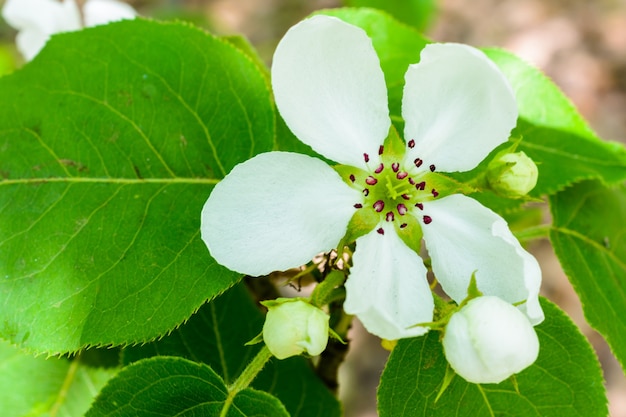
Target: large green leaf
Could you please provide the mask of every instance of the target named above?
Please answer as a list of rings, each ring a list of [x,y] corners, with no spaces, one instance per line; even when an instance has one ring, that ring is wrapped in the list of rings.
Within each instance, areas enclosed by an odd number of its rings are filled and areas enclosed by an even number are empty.
[[[52,415],[62,417],[82,417],[89,408],[94,398],[109,379],[117,373],[117,368],[91,366],[81,357],[71,359],[63,358],[36,358],[13,347],[4,341],[0,341],[0,408],[3,417],[31,417]]]
[[[162,355],[180,356],[194,361],[206,363],[220,375],[227,384],[233,383],[254,355],[259,351],[260,345],[244,346],[260,332],[264,321],[263,315],[254,303],[243,285],[239,284],[208,304],[204,306],[183,325],[162,339],[145,345],[125,348],[123,356],[125,364],[151,356]],[[308,360],[302,357],[294,357],[284,360],[272,359],[254,381],[252,386],[261,390],[266,391],[279,398],[293,417],[338,417],[342,414],[339,403],[312,370]]]
[[[586,320],[604,336],[622,365],[626,370],[626,185],[621,185],[614,188],[606,188],[596,181],[588,181],[574,186],[557,194],[550,199],[553,221],[550,238],[560,262],[581,299]]]
[[[435,401],[442,385],[447,364],[437,332],[432,331],[420,338],[401,340],[394,349],[382,376],[378,394],[380,416],[407,417],[446,417],[450,416],[485,417],[504,416],[535,417],[605,417],[608,412],[600,365],[589,343],[567,316],[554,305],[543,299],[542,304],[547,319],[536,328],[540,343],[539,357],[534,364],[516,376],[517,387],[509,380],[496,385],[492,384],[479,385],[468,383],[459,376],[455,377],[439,399]]]
[[[171,416],[246,417],[259,416],[288,417],[289,415],[279,400],[267,393],[249,388],[237,392],[226,386],[223,381],[210,367],[181,358],[162,356],[143,360],[126,367],[106,385],[85,417],[128,417]]]
[[[274,113],[266,81],[254,63],[231,44],[186,25],[136,20],[55,36],[33,62],[0,82],[0,335],[33,351],[67,352],[91,345],[119,344],[148,341],[176,327],[205,301],[216,296],[239,280],[239,276],[216,264],[199,237],[200,211],[212,188],[235,164],[273,146]]]

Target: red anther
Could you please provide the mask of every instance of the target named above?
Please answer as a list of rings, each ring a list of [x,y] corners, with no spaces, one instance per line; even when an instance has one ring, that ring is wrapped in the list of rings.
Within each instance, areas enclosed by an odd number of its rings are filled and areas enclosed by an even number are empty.
[[[414,148],[415,144],[415,142],[412,138],[410,141],[409,139],[408,146],[410,148]]]
[[[354,183],[356,179],[354,175],[352,174],[350,174],[349,178],[351,182],[353,182]]]
[[[414,161],[415,166],[419,168],[422,164],[423,162],[420,158],[416,158]]]
[[[392,162],[392,168],[393,172],[398,172],[399,170],[399,164],[398,162],[394,162],[393,164]]]
[[[410,200],[410,196],[407,194],[402,194],[401,197],[405,200]]]
[[[408,180],[411,185],[415,185],[415,180],[414,182],[413,178],[409,178]]]
[[[359,209],[363,207],[363,205],[359,203],[355,204],[354,203],[354,208],[355,208]]]
[[[416,203],[415,206],[416,207],[421,210],[423,210],[423,204],[421,203]]]
[[[431,192],[434,198],[435,197],[436,197],[440,194],[434,189],[433,188]]]
[[[382,145],[379,146],[378,154],[381,155],[383,154],[384,150],[384,146]]]
[[[378,180],[374,177],[373,176],[369,176],[365,181],[368,185],[373,185],[377,184]]]
[[[397,179],[401,180],[407,177],[408,175],[408,173],[403,171],[402,172],[398,172],[396,176],[397,178]]]
[[[382,212],[382,209],[383,211],[385,205],[383,201],[382,200],[378,200],[373,204],[373,208],[374,208],[376,212]]]
[[[392,213],[391,211],[386,214],[386,221],[389,222],[394,221],[394,217],[395,219],[393,212]]]
[[[364,153],[363,156],[366,163],[369,162],[369,155],[366,153]]]
[[[379,228],[378,230],[377,228],[377,233],[381,234],[379,235],[384,235],[384,230],[383,228]]]
[[[364,196],[368,196],[369,194],[369,189],[365,188],[364,190],[363,188],[363,192]]]
[[[417,190],[423,190],[425,189],[425,185],[426,185],[425,181],[423,181],[421,182],[416,184],[415,186]]]
[[[432,222],[432,218],[429,216],[425,215],[424,217],[423,215],[423,220],[425,224],[430,224]]]
[[[402,223],[400,226],[401,229],[403,229],[407,227],[407,223]]]
[[[434,172],[436,168],[434,164],[431,164],[429,167],[430,171],[433,172]]]
[[[377,174],[381,173],[383,171],[384,167],[383,163],[379,163],[381,164],[375,169],[377,170],[373,171]]]
[[[407,212],[408,211],[405,205],[401,203],[397,205],[397,210],[400,215],[405,215]]]

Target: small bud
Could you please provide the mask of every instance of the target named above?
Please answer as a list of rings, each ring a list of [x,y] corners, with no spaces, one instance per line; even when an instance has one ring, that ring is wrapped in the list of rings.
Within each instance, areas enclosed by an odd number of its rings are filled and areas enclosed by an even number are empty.
[[[263,338],[270,352],[280,360],[306,352],[312,356],[319,355],[327,346],[329,330],[329,316],[323,311],[304,301],[297,299],[280,299],[263,303],[269,310],[263,328]]]
[[[514,306],[495,296],[483,296],[471,300],[457,312],[453,314],[445,330],[443,346],[447,360],[456,373],[469,382],[476,383],[499,383],[529,366],[537,359],[539,348],[539,342],[533,327],[525,315]]]
[[[508,153],[496,158],[489,163],[487,171],[487,180],[491,188],[497,193],[507,197],[522,197],[532,190],[536,186],[538,175],[538,169],[534,161],[523,152]]]

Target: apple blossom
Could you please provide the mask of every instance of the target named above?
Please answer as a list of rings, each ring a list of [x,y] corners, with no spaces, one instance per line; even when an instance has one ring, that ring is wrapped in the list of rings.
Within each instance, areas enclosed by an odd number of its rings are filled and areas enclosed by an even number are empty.
[[[370,332],[389,340],[425,334],[429,328],[414,324],[432,322],[434,303],[426,276],[427,270],[419,254],[422,236],[430,254],[433,271],[446,293],[457,302],[464,300],[474,271],[478,288],[484,294],[498,296],[511,303],[521,303],[520,308],[535,324],[544,319],[538,300],[541,272],[536,259],[523,249],[501,217],[446,182],[443,172],[464,171],[474,168],[496,146],[506,141],[517,120],[517,107],[513,93],[503,74],[482,52],[461,44],[430,44],[423,49],[419,63],[408,66],[401,112],[405,121],[404,142],[396,135],[390,121],[385,79],[371,41],[363,30],[336,18],[320,15],[300,22],[289,30],[276,48],[272,68],[272,85],[278,110],[293,133],[320,154],[340,164],[333,169],[318,158],[287,152],[271,152],[258,155],[236,167],[214,188],[202,211],[201,235],[215,260],[232,270],[254,276],[295,267],[309,262],[315,255],[357,241],[346,286],[345,312],[356,315]]]
[[[135,18],[136,12],[132,7],[116,0],[87,0],[81,11],[74,0],[7,0],[2,10],[2,16],[10,25],[19,31],[16,40],[17,48],[27,61],[32,60],[44,46],[51,35],[62,32],[75,31],[83,28],[107,23],[118,20]]]
[[[452,315],[446,327],[442,343],[447,360],[456,373],[469,382],[476,383],[499,383],[529,366],[536,360],[539,350],[539,342],[533,326],[525,315],[512,305],[495,296],[483,296],[471,300],[457,312]]]

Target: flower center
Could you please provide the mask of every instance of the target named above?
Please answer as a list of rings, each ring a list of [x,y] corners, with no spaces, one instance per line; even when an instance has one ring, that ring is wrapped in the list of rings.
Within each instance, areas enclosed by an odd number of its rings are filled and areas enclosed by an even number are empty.
[[[406,228],[408,223],[405,216],[410,213],[416,217],[421,216],[424,224],[429,224],[433,221],[430,216],[420,213],[424,208],[423,204],[438,197],[439,193],[435,188],[429,186],[429,175],[436,170],[435,165],[430,165],[428,170],[422,170],[416,173],[413,167],[404,167],[405,161],[394,161],[383,157],[385,147],[381,146],[379,152],[381,162],[376,166],[370,168],[368,175],[364,178],[357,178],[355,174],[350,174],[349,179],[356,186],[362,188],[363,195],[365,196],[363,204],[359,203],[354,206],[359,209],[372,210],[379,214],[381,222],[393,223],[401,229]],[[425,162],[417,157],[413,162],[415,168],[421,168]],[[364,160],[369,165],[370,158],[369,154],[363,154]],[[381,227],[376,230],[380,234],[384,234],[384,229]],[[415,142],[411,141],[407,145],[410,149]]]

